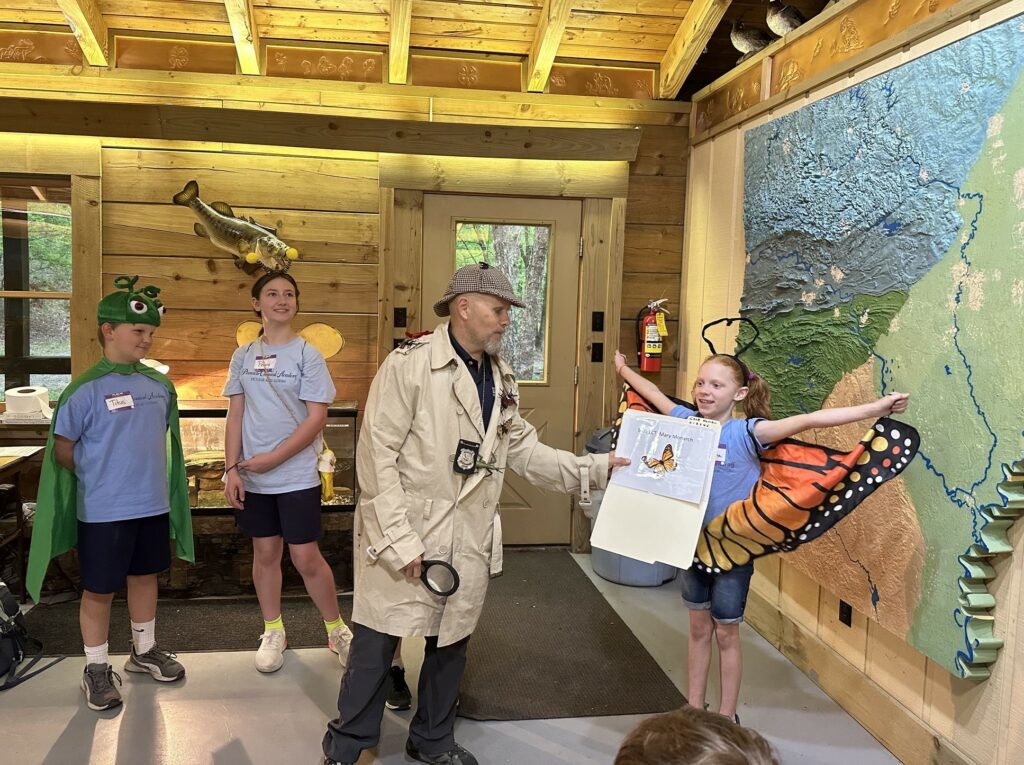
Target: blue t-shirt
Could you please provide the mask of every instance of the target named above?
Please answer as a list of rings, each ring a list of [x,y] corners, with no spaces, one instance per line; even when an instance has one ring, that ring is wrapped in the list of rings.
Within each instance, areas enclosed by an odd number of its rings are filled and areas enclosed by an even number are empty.
[[[235,350],[230,363],[229,376],[222,395],[229,396],[245,394],[245,405],[242,426],[242,459],[272,451],[292,434],[308,414],[305,402],[333,403],[336,392],[323,355],[299,336],[285,344],[274,346],[256,341]],[[278,494],[311,488],[321,484],[317,468],[317,440],[274,469],[262,474],[240,471],[245,490],[261,494]]]
[[[722,426],[716,463],[708,503],[703,522],[704,526],[723,513],[733,502],[748,498],[761,473],[759,455],[767,446],[758,442],[753,432],[754,425],[764,418],[740,419],[733,418]],[[685,418],[699,415],[695,411],[678,404],[670,411],[670,416]]]
[[[77,479],[77,516],[80,521],[92,523],[117,521],[169,513],[167,466],[167,433],[169,410],[169,392],[163,384],[140,373],[127,374],[111,373],[82,385],[61,405],[56,414],[54,433],[75,442],[74,451],[75,472]]]

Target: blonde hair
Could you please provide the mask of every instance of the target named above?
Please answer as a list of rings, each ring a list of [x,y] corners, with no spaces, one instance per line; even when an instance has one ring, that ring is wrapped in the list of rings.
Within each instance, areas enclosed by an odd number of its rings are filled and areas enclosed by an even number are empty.
[[[746,416],[771,419],[771,393],[766,382],[736,356],[728,354],[713,354],[703,360],[701,367],[710,362],[717,362],[728,368],[732,373],[738,385],[748,388],[748,394],[740,403]]]
[[[613,765],[781,765],[779,758],[769,743],[757,732],[734,723],[724,716],[687,705],[683,708],[649,718],[641,723],[625,738]]]

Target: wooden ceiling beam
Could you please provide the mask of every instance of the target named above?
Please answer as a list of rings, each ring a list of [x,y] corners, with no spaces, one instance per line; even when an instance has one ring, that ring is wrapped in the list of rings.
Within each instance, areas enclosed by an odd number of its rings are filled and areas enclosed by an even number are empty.
[[[233,143],[356,151],[524,159],[572,160],[635,160],[641,132],[638,128],[598,128],[534,127],[360,118],[348,116],[271,111],[258,108],[233,108],[184,105],[160,105],[118,102],[104,95],[101,102],[0,96],[0,132],[18,133]]]
[[[526,89],[531,92],[543,92],[547,84],[553,63],[564,34],[571,8],[571,0],[546,0],[527,61],[526,81],[527,85]]]
[[[678,94],[685,80],[692,70],[729,6],[732,0],[695,0],[687,11],[660,64],[659,99],[674,99]]]
[[[241,73],[247,75],[261,75],[258,31],[255,22],[252,0],[223,0],[233,36]]]
[[[388,55],[388,66],[389,82],[393,84],[407,84],[408,74],[410,49],[411,11],[411,0],[390,0],[389,13],[390,33]]]
[[[93,66],[109,66],[108,55],[108,30],[96,0],[57,0],[57,4],[64,15],[82,50],[86,61]]]

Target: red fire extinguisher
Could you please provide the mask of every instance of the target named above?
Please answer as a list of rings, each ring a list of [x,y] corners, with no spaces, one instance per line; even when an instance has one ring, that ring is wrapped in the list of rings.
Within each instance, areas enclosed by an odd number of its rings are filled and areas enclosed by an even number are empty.
[[[661,368],[661,357],[663,353],[663,343],[667,333],[665,317],[669,312],[663,305],[668,299],[651,300],[643,309],[638,312],[636,323],[637,344],[640,370],[644,372],[659,372]]]

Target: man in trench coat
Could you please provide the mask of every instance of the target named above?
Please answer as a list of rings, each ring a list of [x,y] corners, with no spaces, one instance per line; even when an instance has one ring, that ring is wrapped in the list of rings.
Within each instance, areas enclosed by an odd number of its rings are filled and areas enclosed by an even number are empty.
[[[499,356],[502,335],[508,325],[510,306],[522,307],[504,274],[485,263],[459,268],[434,310],[439,317],[452,317],[427,336],[408,341],[386,357],[371,386],[358,443],[357,469],[361,492],[354,525],[355,593],[353,616],[354,638],[339,697],[339,717],[329,723],[323,743],[326,765],[357,762],[361,751],[377,744],[387,692],[386,681],[399,637],[422,636],[427,640],[418,689],[418,708],[409,728],[406,752],[413,760],[438,765],[476,765],[476,758],[455,742],[453,734],[459,685],[465,665],[467,643],[479,619],[489,580],[502,570],[501,520],[498,507],[505,469],[510,469],[538,486],[560,492],[578,492],[582,481],[603,489],[612,467],[629,461],[606,455],[578,456],[540,444],[535,428],[521,417],[515,373]],[[461,577],[458,591],[446,598],[430,592],[419,579],[422,560],[440,559],[451,564]]]

